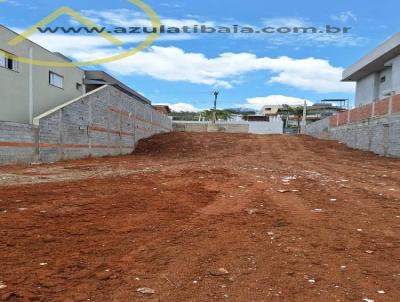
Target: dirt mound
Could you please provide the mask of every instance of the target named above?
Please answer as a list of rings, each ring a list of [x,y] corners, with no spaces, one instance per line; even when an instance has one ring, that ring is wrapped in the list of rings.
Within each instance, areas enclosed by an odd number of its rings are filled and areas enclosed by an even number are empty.
[[[364,152],[352,150],[335,142],[323,141],[304,136],[225,134],[171,133],[159,135],[141,142],[133,155],[56,163],[51,165],[17,166],[0,168],[0,301],[13,302],[37,301],[66,302],[89,301],[98,302],[159,301],[187,302],[192,301],[231,301],[312,302],[355,301],[398,302],[400,295],[399,282],[400,228],[400,160],[383,158]]]
[[[151,138],[140,141],[133,155],[139,155],[158,156],[178,158],[185,157],[196,157],[200,156],[205,157],[214,157],[223,155],[226,156],[234,156],[236,155],[254,151],[258,146],[254,142],[261,138],[260,136],[244,134],[212,133],[197,133],[176,132],[158,135]],[[276,136],[272,135],[270,136],[264,136],[264,139],[272,140]]]
[[[155,136],[151,138],[140,141],[140,142],[134,154],[144,154],[148,155],[161,154],[164,156],[195,156],[199,154],[221,152],[226,152],[226,150],[232,148],[235,144],[235,140],[245,137],[249,137],[238,134],[221,134],[217,133],[213,134],[207,133],[197,133],[195,137],[193,133],[179,132],[174,133],[168,133]]]

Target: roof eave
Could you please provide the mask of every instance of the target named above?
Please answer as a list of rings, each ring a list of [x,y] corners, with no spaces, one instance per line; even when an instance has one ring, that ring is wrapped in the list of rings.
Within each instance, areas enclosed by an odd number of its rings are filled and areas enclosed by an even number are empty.
[[[381,71],[386,68],[385,63],[389,61],[400,54],[400,33],[397,33],[389,39],[369,53],[363,57],[358,61],[343,71],[343,76],[342,81],[345,82],[353,81],[357,81],[367,76],[372,73]]]

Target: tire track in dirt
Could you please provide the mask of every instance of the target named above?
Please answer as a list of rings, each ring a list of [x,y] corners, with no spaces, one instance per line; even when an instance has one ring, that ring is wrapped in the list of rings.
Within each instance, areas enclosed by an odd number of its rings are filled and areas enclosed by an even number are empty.
[[[14,166],[0,168],[0,175],[10,177],[5,184],[0,184],[0,280],[8,286],[0,291],[0,301],[152,301],[305,301],[361,301],[365,296],[378,302],[397,302],[399,297],[400,213],[398,198],[400,161],[349,149],[335,142],[323,141],[303,136],[261,136],[238,134],[171,133],[157,136],[141,142],[134,155],[113,158],[91,159],[28,167]],[[153,296],[145,296],[134,291],[140,287],[151,287],[157,291]],[[209,273],[222,267],[229,271],[228,275],[214,276]],[[384,296],[376,292],[385,289]]]

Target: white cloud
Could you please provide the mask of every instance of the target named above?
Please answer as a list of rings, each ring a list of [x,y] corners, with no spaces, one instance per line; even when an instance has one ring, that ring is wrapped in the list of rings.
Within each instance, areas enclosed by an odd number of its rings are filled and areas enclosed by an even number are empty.
[[[177,103],[173,104],[165,103],[156,103],[153,105],[166,105],[170,107],[172,111],[177,112],[199,112],[204,110],[195,107],[191,104],[187,103]]]
[[[153,46],[148,51],[142,52],[132,57],[105,65],[106,68],[116,73],[126,75],[137,74],[150,76],[157,79],[171,81],[182,81],[213,86],[218,86],[226,88],[232,87],[232,78],[251,71],[262,69],[255,55],[248,53],[224,53],[215,58],[207,58],[203,53],[188,53],[176,47],[165,47]]]
[[[78,35],[56,34],[46,34],[36,33],[29,37],[30,40],[52,51],[63,53],[64,55],[73,57],[82,56],[86,53],[89,58],[92,51],[100,51],[115,52],[117,49],[112,49],[113,45],[109,41],[98,35]],[[137,44],[145,40],[146,36],[142,35],[113,35],[128,46],[132,47]],[[182,34],[178,35],[166,35],[159,38],[158,41],[176,41],[193,39],[196,37],[186,34]],[[18,28],[13,28],[14,32],[21,33],[25,30]]]
[[[263,106],[268,105],[282,105],[299,106],[303,106],[305,101],[309,107],[310,106],[313,105],[313,102],[307,99],[300,98],[287,96],[283,95],[271,95],[267,96],[247,98],[245,104],[239,104],[236,106],[243,108],[248,108],[256,110],[260,110]],[[196,107],[189,103],[157,103],[157,102],[153,105],[166,105],[170,107],[172,111],[179,112],[200,112],[206,109],[200,109]]]
[[[351,11],[345,11],[333,16],[332,14],[331,18],[332,20],[341,22],[342,23],[348,23],[346,22],[352,21],[356,22],[358,19],[356,15]]]
[[[201,53],[190,53],[176,47],[168,47],[152,46],[151,48],[136,55],[104,65],[105,68],[117,74],[126,75],[146,75],[160,80],[173,81],[181,81],[220,87],[229,88],[238,83],[238,79],[242,79],[242,76],[250,72],[259,71],[265,71],[273,74],[268,81],[272,83],[280,83],[301,89],[323,93],[348,92],[354,92],[354,84],[340,82],[343,68],[333,66],[326,60],[313,58],[297,59],[286,57],[271,58],[267,57],[258,57],[251,53],[223,53],[216,57],[210,59]],[[109,42],[100,37],[87,37],[55,35],[35,35],[33,40],[53,51],[58,51],[77,60],[93,60],[118,54],[122,51],[106,47]]]
[[[301,47],[316,47],[320,48],[325,47],[352,47],[359,46],[365,43],[366,39],[362,37],[357,36],[350,33],[342,34],[316,33],[300,34],[290,33],[288,34],[270,34],[272,35],[267,37],[260,35],[246,35],[246,38],[250,38],[252,37],[258,39],[264,39],[273,46],[284,46],[290,45],[298,48]],[[236,37],[234,38],[243,38],[242,36]]]
[[[200,38],[225,37],[231,39],[252,39],[261,40],[273,46],[294,45],[297,47],[306,46],[324,47],[331,46],[341,47],[348,46],[357,46],[364,43],[365,39],[349,33],[345,34],[330,34],[316,32],[318,33],[292,33],[284,34],[280,33],[266,34],[195,34],[191,33],[167,34],[162,34],[158,41],[168,41],[187,40]],[[191,16],[180,19],[161,17],[161,24],[167,27],[174,27],[181,28],[184,26],[191,28],[195,25],[204,25],[217,28],[223,26],[230,27],[234,24],[239,24],[243,27],[247,26],[256,29],[268,26],[277,28],[282,27],[315,27],[323,30],[325,27],[320,27],[307,19],[295,17],[286,17],[265,19],[259,24],[244,24],[237,20],[232,20],[228,25],[225,21],[220,23],[197,16]],[[148,17],[144,13],[129,9],[111,9],[107,10],[84,10],[80,12],[98,24],[103,26],[114,27],[142,27],[151,28],[151,23]],[[115,35],[126,43],[136,43],[144,40],[147,34],[126,34],[125,35]],[[349,11],[331,17],[340,20],[347,20],[351,18],[357,18]],[[81,25],[76,21],[71,18],[70,23],[73,26]],[[68,38],[70,36],[59,34],[61,41],[63,36]],[[82,36],[77,38],[83,38],[88,36]]]
[[[307,105],[312,105],[314,104],[310,100],[299,98],[281,95],[268,95],[270,96],[258,97],[248,98],[246,104],[240,105],[242,106],[258,110],[262,108],[263,106],[268,105],[281,105],[300,106],[304,105],[304,102],[307,102]]]
[[[0,3],[5,3],[9,4],[13,6],[21,6],[21,3],[17,1],[13,0],[2,0],[4,1],[0,1]]]
[[[300,98],[287,96],[283,95],[268,95],[270,96],[256,97],[246,99],[246,103],[237,105],[239,107],[244,108],[248,108],[256,110],[260,110],[263,106],[268,105],[282,105],[299,106],[303,106],[305,101],[309,107],[310,106],[313,105],[313,102],[307,99]],[[172,111],[179,112],[198,112],[206,110],[204,109],[200,109],[196,107],[189,103],[165,103],[157,102],[153,105],[165,105],[170,107]]]
[[[237,53],[223,53],[215,57],[210,58],[201,53],[186,52],[180,48],[154,46],[136,55],[104,65],[106,69],[118,74],[127,75],[145,75],[156,79],[170,81],[181,81],[212,86],[228,88],[238,84],[238,79],[243,80],[243,76],[251,72],[264,71],[266,80],[270,83],[277,83],[292,86],[300,89],[322,93],[345,93],[354,91],[354,83],[340,83],[343,68],[331,65],[329,61],[315,58],[296,59],[288,57],[271,58],[267,57],[259,57],[249,52]],[[117,49],[112,47],[108,41],[99,36],[72,36],[57,34],[36,34],[31,39],[50,50],[60,52],[77,60],[95,60],[124,52],[123,48]],[[142,36],[128,35],[122,35],[117,37],[129,44],[140,42],[143,38]],[[167,35],[165,39],[179,39],[180,35]]]
[[[324,93],[335,92],[354,92],[354,84],[340,82],[343,68],[332,66],[329,61],[315,58],[297,59],[286,57],[273,58],[265,57],[259,57],[250,53],[223,53],[213,58],[207,58],[203,53],[190,53],[176,47],[166,47],[154,46],[147,50],[130,57],[104,65],[107,70],[124,75],[146,75],[157,79],[169,81],[182,81],[219,87],[230,88],[238,82],[244,74],[255,71],[265,71],[275,74],[269,79],[269,83],[279,83],[302,89]],[[110,42],[99,36],[73,36],[57,34],[36,34],[30,38],[35,42],[53,51],[57,51],[77,60],[94,60],[107,57],[121,53],[123,49],[110,48]],[[117,36],[127,43],[141,42],[142,37],[133,36]],[[22,29],[14,29],[19,33]]]
[[[265,19],[263,23],[264,26],[268,26],[277,28],[282,27],[306,27],[311,25],[307,20],[303,18],[293,17],[280,17],[278,18],[273,18]]]
[[[229,88],[233,86],[238,77],[253,71],[264,71],[274,74],[269,80],[270,83],[279,83],[305,90],[321,93],[345,93],[354,91],[354,84],[341,82],[343,68],[333,66],[326,60],[313,58],[297,59],[286,57],[271,58],[267,57],[259,57],[250,53],[225,53],[213,58],[207,58],[203,53],[188,53],[176,47],[166,47],[152,46],[149,51],[142,52],[132,57],[105,65],[106,68],[116,73],[126,75],[137,74],[150,76],[157,79],[171,81],[181,81]]]
[[[184,6],[181,4],[171,3],[165,2],[160,4],[162,5],[161,6],[172,8],[181,8]]]
[[[137,26],[146,26],[150,24],[150,21],[145,17],[143,13],[128,9],[112,9],[108,10],[85,10],[81,11],[82,14],[100,25],[108,25],[124,27]]]
[[[364,42],[365,39],[349,33],[343,34],[344,33],[331,34],[323,32],[300,34],[292,33],[284,34],[280,33],[266,34],[239,34],[223,35],[228,38],[235,39],[254,39],[263,40],[272,45],[296,45],[324,47],[333,45],[338,47],[351,46],[356,46]],[[208,20],[203,17],[188,15],[186,18],[180,19],[161,17],[161,24],[167,27],[174,27],[181,28],[184,26],[191,28],[195,25],[205,25],[211,27],[227,27],[231,28],[233,24],[239,24],[243,27],[250,27],[254,29],[260,29],[267,26],[276,28],[283,27],[287,27],[291,28],[296,27],[315,27],[319,30],[325,30],[325,25],[320,26],[304,18],[294,17],[284,17],[264,19],[260,24],[246,24],[237,20],[232,20],[229,24],[225,22],[220,23],[212,20]],[[144,13],[128,9],[111,9],[102,11],[86,10],[80,12],[97,23],[103,25],[111,26],[130,27],[134,26],[145,27],[151,27],[151,22]],[[218,37],[218,34],[177,34],[177,36],[182,36],[181,40],[193,38]],[[348,11],[332,17],[338,20],[347,20],[353,18],[356,20],[356,16],[352,12]],[[172,34],[163,34],[163,38]],[[74,25],[77,23],[72,21]]]
[[[81,13],[99,24],[104,25],[108,25],[120,27],[151,27],[151,23],[148,17],[143,13],[128,9],[112,9],[108,10],[99,11],[91,10],[85,10]],[[202,21],[194,19],[181,19],[165,18],[161,18],[161,24],[167,27],[177,27],[181,28],[184,26],[189,26],[191,27],[195,25],[202,24],[209,26],[215,26],[215,23],[211,21]]]
[[[230,36],[230,38],[237,39],[250,39],[263,40],[272,46],[293,45],[296,47],[306,46],[311,47],[326,47],[330,46],[341,47],[358,46],[366,41],[366,39],[358,36],[350,32],[346,33],[334,33],[336,34],[326,33],[326,24],[316,24],[316,23],[304,18],[294,17],[281,17],[277,18],[273,18],[265,19],[262,23],[262,27],[272,27],[276,29],[283,27],[288,27],[292,29],[296,27],[303,28],[314,28],[318,31],[314,33],[311,32],[307,33],[293,33],[293,32],[284,34],[280,33],[256,34],[239,34]],[[248,25],[251,27],[258,27],[253,25]],[[357,18],[354,14],[353,18]]]
[[[277,83],[284,84],[305,90],[314,91],[320,93],[354,92],[354,84],[340,82],[342,76],[343,68],[332,66],[327,60],[317,59],[312,57],[304,59],[295,59],[287,57],[281,57],[276,59],[266,59],[266,67],[277,74],[270,79],[270,83]]]

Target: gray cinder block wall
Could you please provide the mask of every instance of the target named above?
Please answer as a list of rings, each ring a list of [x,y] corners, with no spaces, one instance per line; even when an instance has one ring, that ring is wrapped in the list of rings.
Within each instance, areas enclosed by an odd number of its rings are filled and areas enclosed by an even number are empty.
[[[181,121],[173,121],[173,127],[174,131],[187,132],[215,132],[238,133],[265,134],[283,134],[283,122],[281,118],[277,118],[269,122],[248,122],[244,121],[238,122],[219,122],[214,124],[207,122]]]
[[[243,124],[234,124],[218,123],[214,124],[202,122],[173,122],[173,127],[174,131],[183,132],[215,132],[238,133],[248,133],[249,129],[249,125]]]
[[[329,118],[307,125],[306,130],[302,133],[322,139],[327,139],[336,140],[341,142],[352,148],[373,152],[377,154],[385,156],[398,157],[400,156],[400,114],[390,115],[373,117],[355,122],[337,126],[330,124]]]
[[[301,131],[305,134],[315,137],[323,139],[328,139],[330,138],[329,133],[329,118],[326,118],[321,120],[307,125],[305,131]]]
[[[163,132],[168,132],[172,130],[172,122],[168,117],[155,110],[151,105],[145,104],[112,86],[103,86],[85,95],[55,108],[35,118],[33,125],[0,122],[0,164],[43,162],[52,162],[61,160],[85,158],[90,156],[97,157],[111,155],[130,154],[139,140]]]
[[[0,122],[0,164],[3,164],[15,162],[30,162],[34,161],[36,150],[35,140],[36,130],[33,125],[24,124],[9,122]]]
[[[380,155],[395,157],[400,157],[400,115],[392,116],[373,118],[356,123],[341,126],[329,129],[331,139],[337,140],[344,143],[352,148],[373,152]]]

